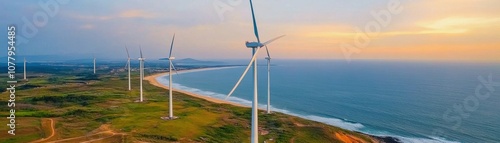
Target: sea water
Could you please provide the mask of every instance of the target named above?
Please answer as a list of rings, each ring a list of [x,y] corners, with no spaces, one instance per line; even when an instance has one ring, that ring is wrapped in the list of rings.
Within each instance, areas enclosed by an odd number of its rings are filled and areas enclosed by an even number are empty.
[[[381,136],[390,136],[398,138],[404,142],[500,142],[500,64],[476,63],[451,63],[368,61],[354,61],[350,62],[342,61],[311,60],[307,61],[292,60],[282,61],[273,61],[271,68],[271,107],[272,111],[298,116],[336,126],[346,129]],[[174,76],[174,88],[220,99],[224,99],[243,72],[245,67],[237,67],[184,73]],[[250,107],[253,94],[253,75],[251,70],[233,95],[227,100]],[[265,109],[267,105],[267,68],[264,63],[259,63],[258,70],[259,108]],[[159,82],[168,86],[168,76],[158,77]],[[494,82],[489,85],[483,81]],[[475,92],[480,86],[479,93]]]

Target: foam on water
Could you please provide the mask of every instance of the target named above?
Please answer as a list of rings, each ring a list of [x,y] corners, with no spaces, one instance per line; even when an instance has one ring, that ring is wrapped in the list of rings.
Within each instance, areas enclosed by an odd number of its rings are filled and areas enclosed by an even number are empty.
[[[429,136],[425,138],[413,137],[403,136],[392,133],[385,131],[371,129],[363,128],[363,131],[358,131],[361,132],[372,135],[382,137],[394,137],[400,140],[401,142],[406,143],[459,143],[461,142],[453,141],[449,140],[444,138]]]

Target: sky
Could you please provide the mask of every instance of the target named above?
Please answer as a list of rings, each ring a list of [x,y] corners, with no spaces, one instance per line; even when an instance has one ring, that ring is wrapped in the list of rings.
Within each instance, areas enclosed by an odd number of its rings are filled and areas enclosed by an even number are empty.
[[[286,36],[268,45],[273,59],[341,59],[346,61],[360,59],[393,60],[452,61],[471,62],[500,62],[500,0],[436,0],[432,1],[414,0],[318,0],[314,1],[294,0],[254,0],[254,9],[260,36],[263,42],[281,35]],[[215,59],[245,59],[251,57],[251,50],[245,47],[245,41],[257,41],[254,35],[249,0],[127,0],[113,1],[91,0],[80,1],[58,0],[42,0],[22,1],[0,0],[0,23],[2,27],[16,25],[17,39],[16,51],[18,56],[29,55],[59,55],[83,57],[94,55],[99,58],[126,59],[125,47],[128,47],[132,57],[138,57],[140,46],[146,58],[155,59],[166,57],[173,34],[176,34],[173,55],[178,58]],[[7,28],[1,28],[1,35],[7,36]],[[258,58],[265,58],[265,52],[261,52]],[[7,50],[3,49],[0,54],[6,55]],[[6,38],[0,38],[2,42],[7,44]]]

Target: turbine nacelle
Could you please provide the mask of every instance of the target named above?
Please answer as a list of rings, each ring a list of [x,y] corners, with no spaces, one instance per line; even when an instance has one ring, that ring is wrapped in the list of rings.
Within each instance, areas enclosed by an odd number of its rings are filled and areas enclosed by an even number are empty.
[[[265,57],[266,60],[271,60],[271,58],[269,57]]]
[[[248,41],[245,43],[247,48],[258,48],[259,46],[259,48],[264,46],[264,44],[257,42],[248,42]]]
[[[166,58],[169,60],[175,60],[175,57],[168,57],[170,58]]]
[[[144,58],[138,58],[139,61],[144,61],[146,59]]]

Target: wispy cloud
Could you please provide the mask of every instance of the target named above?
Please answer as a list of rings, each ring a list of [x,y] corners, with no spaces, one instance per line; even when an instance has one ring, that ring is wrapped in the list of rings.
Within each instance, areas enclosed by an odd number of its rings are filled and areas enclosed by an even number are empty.
[[[383,31],[377,34],[376,34],[378,38],[391,36],[412,35],[435,34],[463,34],[471,31],[477,28],[488,27],[494,27],[500,26],[500,18],[478,18],[456,17],[449,17],[445,18],[427,22],[421,22],[413,26],[408,26],[407,30],[387,31]],[[320,30],[312,31],[308,32],[307,36],[312,37],[351,37],[358,36],[359,32],[354,30],[356,28],[352,28],[346,29],[345,27],[342,29],[337,29],[337,31],[325,30]],[[374,35],[374,33],[365,33],[363,34]]]
[[[146,19],[155,18],[157,17],[157,15],[153,13],[149,13],[141,10],[126,10],[128,11],[124,11],[119,14],[118,13],[118,17],[123,18],[142,18]]]
[[[76,19],[90,21],[102,21],[106,20],[123,19],[135,19],[139,18],[146,19],[151,19],[159,17],[158,16],[158,15],[153,13],[142,11],[144,10],[139,10],[133,9],[135,10],[125,10],[118,13],[106,15],[100,15],[102,16],[94,15],[74,14],[69,15],[69,17]]]
[[[422,32],[424,33],[464,33],[469,31],[472,29],[485,26],[491,26],[500,25],[500,18],[479,18],[473,17],[475,18],[465,17],[446,17],[448,18],[441,19],[436,21],[428,22],[421,24],[420,25],[425,28],[430,29]]]
[[[83,20],[90,21],[105,20],[109,20],[113,18],[110,16],[99,16],[89,15],[75,14],[72,14],[68,15],[68,16],[74,19]]]

